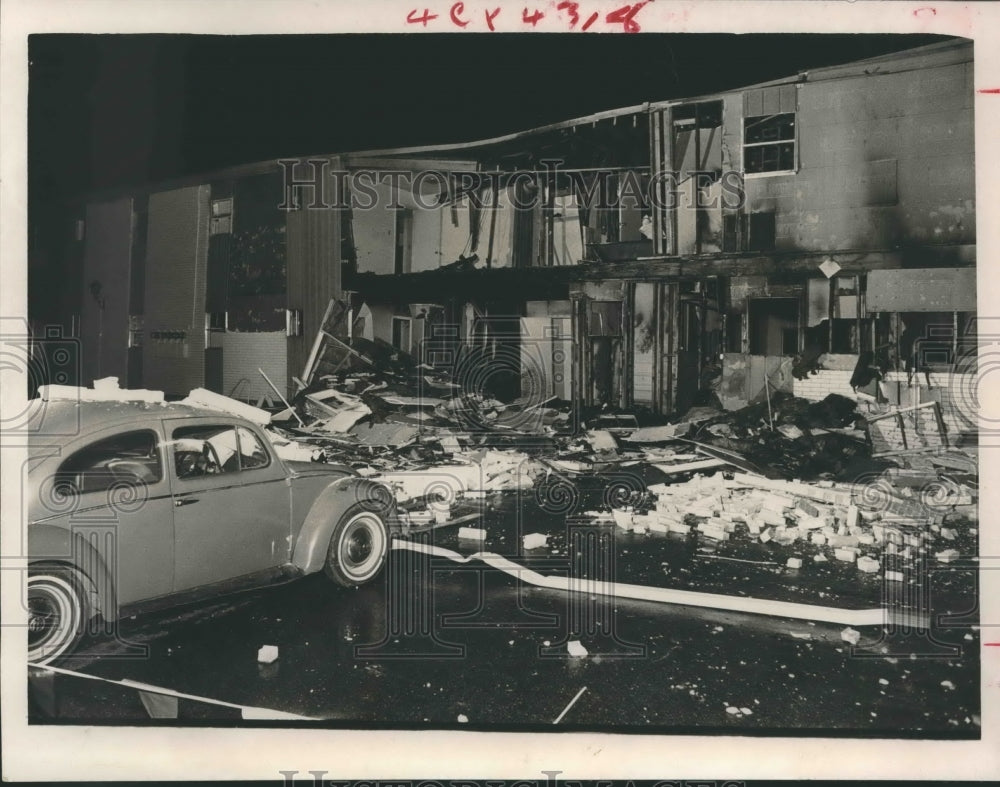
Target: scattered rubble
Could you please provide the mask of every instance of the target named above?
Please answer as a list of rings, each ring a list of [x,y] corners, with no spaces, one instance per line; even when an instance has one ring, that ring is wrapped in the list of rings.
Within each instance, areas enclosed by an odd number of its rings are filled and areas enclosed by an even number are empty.
[[[584,647],[580,641],[576,640],[572,640],[567,643],[567,653],[572,657],[580,658],[585,657],[589,654],[589,651]]]
[[[463,393],[445,375],[387,346],[355,339],[347,344],[343,362],[331,368],[316,361],[286,409],[275,413],[204,389],[193,389],[182,403],[239,415],[261,425],[279,457],[287,461],[341,464],[392,489],[404,531],[456,526],[458,539],[483,545],[490,537],[483,515],[504,492],[526,492],[555,505],[572,500],[588,482],[605,492],[599,505],[589,502],[580,516],[646,539],[693,539],[722,548],[721,559],[807,572],[856,569],[859,578],[912,583],[918,561],[955,562],[976,539],[978,480],[975,451],[943,444],[874,457],[870,424],[890,421],[891,409],[833,394],[816,403],[780,392],[734,412],[697,406],[668,423],[626,412],[579,412],[558,399],[500,401],[487,395]],[[117,378],[105,378],[89,389],[42,385],[41,398],[163,402],[162,392],[121,390]],[[535,532],[522,537],[525,551],[549,546],[549,536]]]

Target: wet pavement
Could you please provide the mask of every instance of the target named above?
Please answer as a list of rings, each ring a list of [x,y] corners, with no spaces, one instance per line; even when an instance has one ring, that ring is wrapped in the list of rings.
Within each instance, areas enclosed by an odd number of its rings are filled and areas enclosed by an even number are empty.
[[[961,566],[941,566],[916,585],[917,607],[961,617],[960,624],[927,631],[865,626],[857,648],[840,638],[844,626],[561,592],[532,586],[475,561],[462,564],[409,551],[394,551],[387,571],[371,585],[352,590],[336,587],[321,575],[200,605],[125,621],[116,640],[85,643],[85,655],[64,666],[115,681],[124,678],[226,702],[301,714],[328,726],[457,727],[492,729],[547,729],[565,711],[558,728],[647,732],[979,737],[979,647],[973,572]],[[620,581],[853,608],[879,607],[884,595],[881,581],[836,561],[786,570],[783,562],[803,546],[718,543],[695,537],[623,533],[611,525],[573,524],[576,509],[555,511],[532,491],[491,497],[482,522],[490,534],[484,547],[549,575],[600,575]],[[56,677],[56,716],[34,712],[34,723],[141,723],[149,719],[134,689],[68,676]],[[177,723],[241,724],[240,711],[181,699]],[[451,527],[412,537],[469,555],[483,546],[459,540]],[[549,546],[525,553],[519,546],[521,534],[550,533]],[[583,565],[571,559],[583,543],[604,544],[598,560]],[[271,665],[256,663],[261,645],[277,645],[280,657]],[[570,641],[580,641],[589,655],[571,658],[566,651]],[[136,644],[149,650],[143,658],[127,657]],[[594,501],[584,497],[576,501],[581,512]],[[974,543],[964,543],[964,554],[974,554]]]

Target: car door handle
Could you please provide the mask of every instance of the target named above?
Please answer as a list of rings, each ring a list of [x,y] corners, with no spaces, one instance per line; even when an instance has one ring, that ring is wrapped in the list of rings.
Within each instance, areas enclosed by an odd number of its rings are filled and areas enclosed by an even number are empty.
[[[174,498],[174,506],[179,507],[197,502],[198,502],[198,498],[188,497],[183,498]]]

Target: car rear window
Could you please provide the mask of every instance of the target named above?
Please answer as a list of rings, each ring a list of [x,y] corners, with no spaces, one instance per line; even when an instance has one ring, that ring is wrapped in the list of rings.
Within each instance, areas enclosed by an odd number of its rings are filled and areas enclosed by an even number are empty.
[[[62,493],[87,493],[104,491],[119,485],[148,485],[162,480],[163,472],[156,433],[149,429],[118,434],[96,441],[70,455],[59,467],[56,473],[56,484]]]

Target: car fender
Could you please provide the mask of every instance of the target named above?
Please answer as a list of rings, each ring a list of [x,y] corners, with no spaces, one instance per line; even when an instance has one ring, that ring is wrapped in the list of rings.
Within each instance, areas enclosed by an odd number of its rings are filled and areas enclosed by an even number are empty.
[[[117,620],[118,614],[114,577],[98,549],[90,543],[83,532],[76,528],[71,529],[46,523],[29,524],[28,536],[30,560],[29,567],[40,564],[69,566],[76,569],[86,578],[91,610],[109,622]]]
[[[292,563],[306,574],[313,573],[323,568],[333,529],[347,510],[359,503],[370,506],[382,515],[391,533],[397,527],[394,495],[386,486],[371,480],[352,476],[335,480],[319,494],[308,512],[295,544]]]

